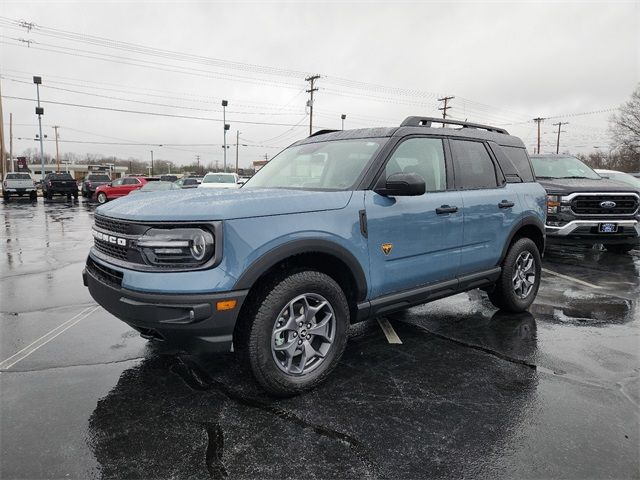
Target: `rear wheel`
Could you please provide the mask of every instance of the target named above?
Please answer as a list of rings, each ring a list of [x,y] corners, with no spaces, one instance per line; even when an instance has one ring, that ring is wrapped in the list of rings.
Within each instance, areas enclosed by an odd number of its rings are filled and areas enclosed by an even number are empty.
[[[105,193],[104,192],[100,192],[97,196],[97,199],[98,203],[103,204],[107,202],[107,197]]]
[[[75,192],[74,190],[73,197],[76,201],[77,200],[79,195],[77,189]]]
[[[627,253],[636,247],[636,245],[632,244],[608,244],[610,245],[604,244],[605,248],[612,253],[625,254]]]
[[[33,201],[37,201],[37,193],[35,192],[31,192],[30,195],[30,199]]]
[[[540,285],[541,269],[541,257],[536,245],[530,238],[521,238],[511,246],[503,262],[501,275],[494,287],[488,294],[491,302],[498,308],[513,312],[521,312],[526,310],[534,300]]]
[[[4,201],[9,201],[10,197],[8,194],[4,193],[3,192],[3,197]]]
[[[251,300],[246,312],[245,325],[244,344],[240,350],[242,355],[246,355],[253,375],[263,388],[273,395],[282,396],[294,395],[313,388],[324,380],[336,366],[345,348],[349,321],[349,310],[346,298],[341,288],[331,277],[316,271],[302,271],[280,279],[275,279]]]

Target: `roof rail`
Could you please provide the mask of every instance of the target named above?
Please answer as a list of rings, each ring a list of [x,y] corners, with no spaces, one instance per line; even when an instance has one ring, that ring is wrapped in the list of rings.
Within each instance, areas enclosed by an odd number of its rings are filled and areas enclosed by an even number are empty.
[[[341,131],[342,130],[326,129],[322,129],[324,130],[320,130],[310,135],[307,138],[313,137],[330,133]]]
[[[427,117],[409,116],[399,125],[402,127],[407,126],[411,126],[415,127],[419,126],[430,127],[432,123],[458,125],[464,128],[482,129],[491,132],[503,134],[508,134],[507,130],[500,128],[487,125],[471,123],[464,121],[453,120],[431,117]]]

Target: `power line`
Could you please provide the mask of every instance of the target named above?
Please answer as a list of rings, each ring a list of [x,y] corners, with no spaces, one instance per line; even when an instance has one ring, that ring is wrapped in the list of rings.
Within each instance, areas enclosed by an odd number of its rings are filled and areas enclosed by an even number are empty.
[[[173,114],[133,110],[105,107],[93,105],[78,104],[72,103],[53,101],[47,100],[40,103],[45,103],[82,108],[97,109],[97,110],[112,111],[124,113],[140,114],[147,115],[164,117],[188,119],[218,122],[222,122],[222,119]],[[296,124],[284,123],[249,121],[235,120],[235,123],[254,125],[281,126],[294,127],[299,126]],[[3,95],[2,98],[25,101],[33,102],[34,100],[30,98]]]

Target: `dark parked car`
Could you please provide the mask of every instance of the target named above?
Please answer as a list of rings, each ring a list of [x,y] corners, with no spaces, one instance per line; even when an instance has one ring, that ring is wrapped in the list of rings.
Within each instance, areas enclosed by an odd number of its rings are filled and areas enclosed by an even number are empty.
[[[188,177],[177,180],[175,183],[181,188],[196,188],[200,185],[201,181],[201,180],[195,177]]]
[[[547,209],[546,232],[548,243],[561,243],[573,245],[586,245],[603,244],[607,250],[617,253],[625,253],[640,246],[640,189],[631,185],[604,178],[578,159],[567,155],[533,155],[531,159],[537,180],[547,190]]]
[[[43,196],[47,199],[52,199],[54,195],[65,195],[69,199],[71,199],[72,195],[75,200],[79,196],[77,183],[69,173],[63,172],[56,172],[54,173],[50,173],[46,175],[43,184]]]
[[[178,180],[178,179],[177,175],[168,174],[166,175],[161,175],[160,177],[160,181],[167,182],[174,182]]]
[[[107,184],[111,182],[111,178],[107,174],[101,173],[89,173],[84,179],[82,183],[81,191],[83,197],[91,198],[94,194],[97,187]]]

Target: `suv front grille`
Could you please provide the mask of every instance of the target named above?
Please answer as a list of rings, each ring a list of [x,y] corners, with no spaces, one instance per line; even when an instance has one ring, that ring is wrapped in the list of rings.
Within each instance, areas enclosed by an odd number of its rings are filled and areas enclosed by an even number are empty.
[[[576,215],[627,215],[634,214],[638,208],[638,198],[633,195],[611,195],[604,194],[600,195],[580,195],[575,197],[571,203],[571,208]],[[615,202],[615,207],[611,208],[605,208],[601,206],[601,202],[610,201]]]
[[[97,250],[105,254],[118,259],[123,260],[128,260],[128,248],[126,247],[116,245],[94,238],[94,244]]]
[[[130,223],[121,221],[98,215],[95,215],[95,226],[104,230],[116,233],[123,234],[128,234],[132,233],[132,224]]]

